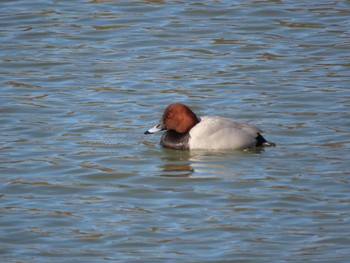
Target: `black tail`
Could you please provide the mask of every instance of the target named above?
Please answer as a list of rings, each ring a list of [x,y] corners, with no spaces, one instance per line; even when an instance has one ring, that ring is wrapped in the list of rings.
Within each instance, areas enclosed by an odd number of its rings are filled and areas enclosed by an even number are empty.
[[[275,147],[276,145],[275,143],[267,141],[259,132],[257,138],[256,136],[257,144],[256,142],[256,147]]]

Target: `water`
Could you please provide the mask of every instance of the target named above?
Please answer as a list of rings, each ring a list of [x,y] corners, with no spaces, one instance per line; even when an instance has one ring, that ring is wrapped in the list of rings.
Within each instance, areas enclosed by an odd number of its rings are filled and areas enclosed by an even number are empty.
[[[350,258],[349,133],[350,29],[349,25],[350,3],[346,1],[216,1],[18,1],[0,2],[0,80],[1,86],[0,175],[0,254],[1,262],[281,262],[348,262]],[[202,151],[186,152],[163,149],[158,145],[160,135],[143,135],[144,131],[156,123],[166,105],[175,101],[187,104],[199,115],[219,115],[253,123],[264,129],[266,137],[278,146],[259,151],[211,152]]]

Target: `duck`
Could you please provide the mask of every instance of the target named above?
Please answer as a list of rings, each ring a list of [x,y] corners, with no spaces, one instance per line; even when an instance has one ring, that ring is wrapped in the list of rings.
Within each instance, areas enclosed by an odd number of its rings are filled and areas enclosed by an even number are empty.
[[[166,131],[161,137],[160,145],[166,148],[178,150],[231,150],[248,149],[258,147],[273,147],[277,144],[268,141],[261,135],[262,130],[256,126],[248,123],[242,122],[219,116],[207,116],[199,117],[187,106],[181,103],[176,102],[171,104],[166,107],[160,121],[154,127],[147,130],[144,134],[152,134],[161,131]]]

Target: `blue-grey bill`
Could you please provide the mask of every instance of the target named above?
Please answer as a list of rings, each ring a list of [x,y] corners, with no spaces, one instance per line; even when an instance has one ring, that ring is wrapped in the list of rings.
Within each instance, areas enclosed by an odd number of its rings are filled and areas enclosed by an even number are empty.
[[[145,132],[145,134],[152,134],[160,131],[165,129],[164,125],[162,123],[158,123],[157,125],[150,129]]]

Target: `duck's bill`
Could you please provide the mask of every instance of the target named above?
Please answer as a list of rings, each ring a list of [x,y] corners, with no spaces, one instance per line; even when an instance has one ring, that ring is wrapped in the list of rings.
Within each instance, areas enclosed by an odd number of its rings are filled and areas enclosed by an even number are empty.
[[[163,124],[162,123],[158,123],[157,125],[150,129],[145,132],[145,134],[152,134],[160,131],[165,130],[165,128]]]

